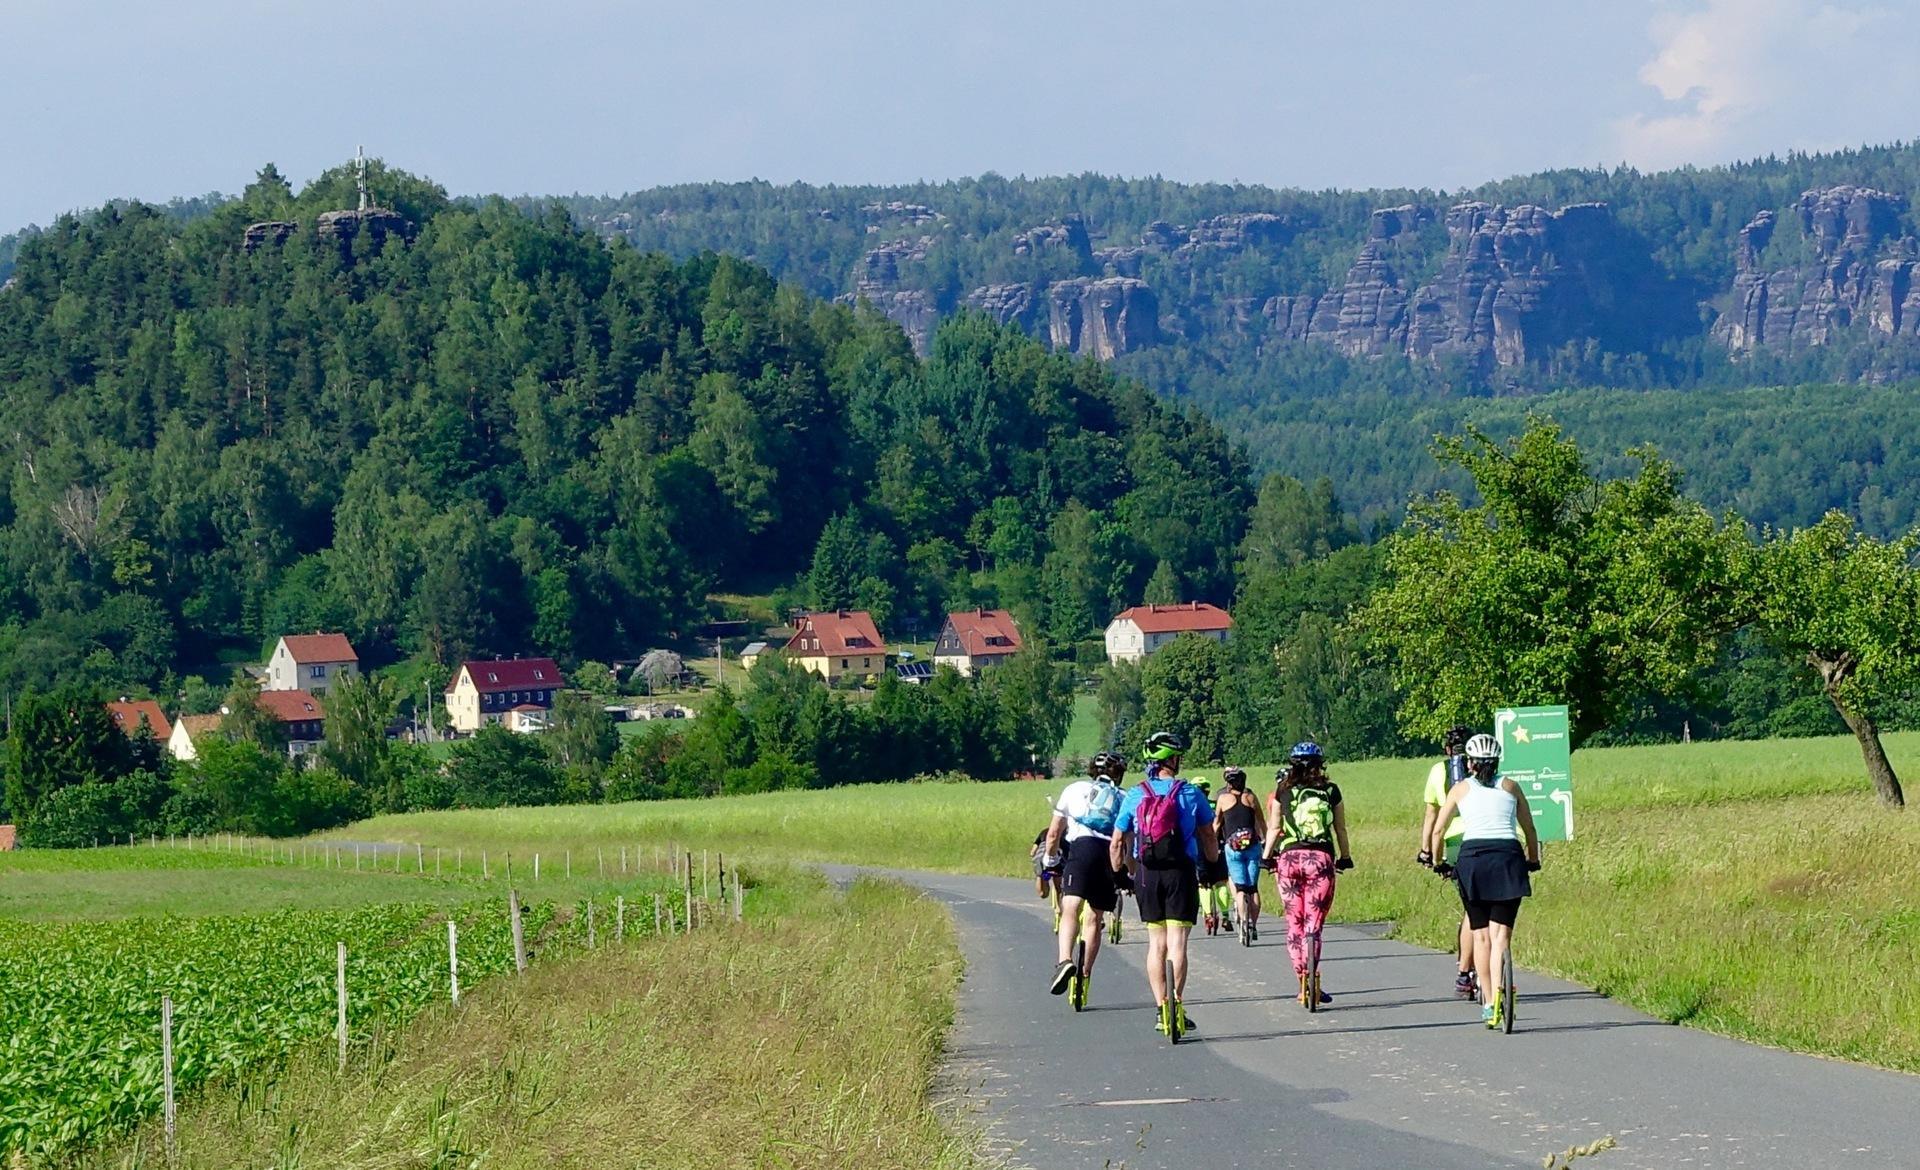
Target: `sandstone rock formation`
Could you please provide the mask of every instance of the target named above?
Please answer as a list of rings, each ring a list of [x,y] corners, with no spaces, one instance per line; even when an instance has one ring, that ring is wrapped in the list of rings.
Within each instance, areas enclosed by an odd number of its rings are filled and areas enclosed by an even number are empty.
[[[396,211],[378,207],[324,212],[316,218],[314,228],[316,236],[321,239],[335,241],[345,250],[357,238],[364,234],[377,248],[390,238],[409,239],[415,226]]]
[[[1603,204],[1576,204],[1553,213],[1531,204],[1510,208],[1470,201],[1449,209],[1444,219],[1449,248],[1433,280],[1409,292],[1406,278],[1396,267],[1399,248],[1435,220],[1432,209],[1407,206],[1377,210],[1370,220],[1369,234],[1341,286],[1323,295],[1281,295],[1267,300],[1261,315],[1277,338],[1329,342],[1353,356],[1395,354],[1420,359],[1457,355],[1484,368],[1519,366],[1567,343],[1601,335],[1626,289],[1621,288],[1620,251],[1611,214]]]
[[[265,221],[248,225],[243,231],[242,249],[250,253],[263,246],[278,246],[284,244],[299,227],[296,221]]]
[[[1736,273],[1726,310],[1714,325],[1713,334],[1736,353],[1765,349],[1792,353],[1827,344],[1840,332],[1861,326],[1889,336],[1920,336],[1920,291],[1913,282],[1920,243],[1900,230],[1905,200],[1886,192],[1855,186],[1836,186],[1805,191],[1794,207],[1801,241],[1811,258],[1769,269],[1766,259],[1779,227],[1774,212],[1763,210],[1742,229],[1736,251]]]
[[[1056,281],[1048,287],[1049,325],[1048,336],[1052,349],[1105,360],[1159,343],[1158,298],[1144,282],[1133,278],[1109,277]]]

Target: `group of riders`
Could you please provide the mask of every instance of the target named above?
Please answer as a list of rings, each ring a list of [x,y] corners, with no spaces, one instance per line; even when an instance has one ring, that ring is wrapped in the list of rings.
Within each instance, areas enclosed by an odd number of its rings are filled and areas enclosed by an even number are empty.
[[[1193,1029],[1184,1005],[1190,933],[1203,922],[1209,933],[1238,930],[1249,945],[1259,937],[1261,870],[1274,873],[1284,910],[1287,944],[1303,1004],[1317,1007],[1333,1000],[1319,985],[1319,939],[1334,898],[1337,873],[1353,869],[1343,797],[1316,742],[1296,743],[1264,802],[1250,790],[1244,768],[1226,767],[1220,794],[1179,774],[1186,744],[1178,734],[1160,730],[1145,740],[1145,779],[1128,788],[1125,761],[1113,752],[1099,752],[1088,764],[1088,778],[1067,785],[1032,850],[1039,896],[1056,899],[1057,967],[1049,990],[1062,995],[1077,978],[1084,995],[1110,915],[1117,915],[1121,895],[1131,892],[1148,933],[1146,968],[1162,1032],[1176,1019],[1182,1032]],[[1457,884],[1463,907],[1455,991],[1462,999],[1484,999],[1483,1021],[1498,1028],[1500,999],[1480,996],[1480,986],[1503,969],[1521,899],[1531,894],[1529,875],[1539,869],[1539,846],[1526,799],[1499,771],[1501,748],[1495,737],[1457,726],[1444,736],[1445,757],[1431,767],[1424,792],[1417,862]]]

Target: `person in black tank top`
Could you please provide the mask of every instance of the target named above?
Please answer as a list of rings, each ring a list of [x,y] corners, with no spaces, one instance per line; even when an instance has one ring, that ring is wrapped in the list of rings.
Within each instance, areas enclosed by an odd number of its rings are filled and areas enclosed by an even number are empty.
[[[1215,804],[1221,827],[1222,851],[1226,861],[1236,910],[1245,917],[1256,939],[1260,912],[1259,889],[1260,861],[1267,833],[1266,818],[1257,798],[1247,790],[1245,770],[1230,766],[1222,774],[1227,787]]]

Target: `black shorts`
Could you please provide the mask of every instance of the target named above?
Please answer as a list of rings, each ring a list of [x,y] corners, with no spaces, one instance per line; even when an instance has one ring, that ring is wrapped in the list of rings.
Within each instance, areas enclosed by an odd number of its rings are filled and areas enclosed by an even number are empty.
[[[1141,921],[1146,924],[1179,923],[1191,926],[1199,919],[1199,890],[1195,868],[1186,864],[1164,869],[1138,867],[1135,872],[1135,895]]]
[[[1494,901],[1478,900],[1463,899],[1468,923],[1472,930],[1486,929],[1491,922],[1510,928],[1514,926],[1521,903],[1519,898]]]
[[[1093,909],[1105,913],[1113,912],[1117,904],[1117,888],[1114,883],[1110,857],[1110,844],[1108,840],[1093,836],[1085,836],[1068,843],[1061,881],[1062,895],[1084,899]]]

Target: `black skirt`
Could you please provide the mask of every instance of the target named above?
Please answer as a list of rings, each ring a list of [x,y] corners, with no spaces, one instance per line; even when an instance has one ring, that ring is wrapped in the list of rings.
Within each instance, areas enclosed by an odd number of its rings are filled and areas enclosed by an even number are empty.
[[[1531,888],[1524,850],[1518,841],[1510,840],[1475,840],[1463,843],[1455,867],[1462,897],[1468,901],[1487,902],[1503,902],[1531,896]]]

